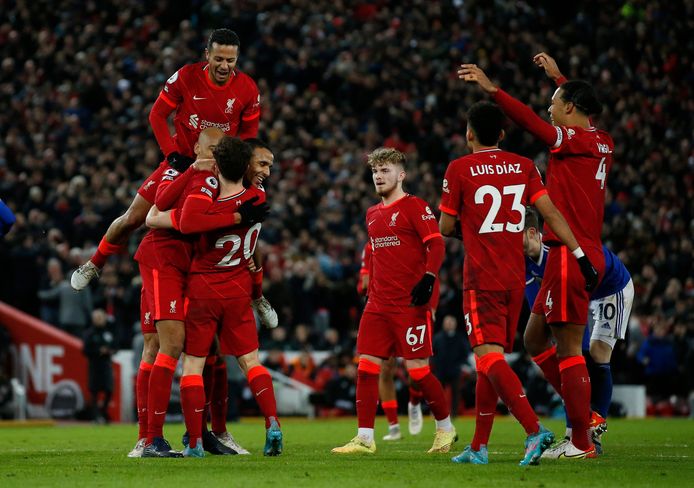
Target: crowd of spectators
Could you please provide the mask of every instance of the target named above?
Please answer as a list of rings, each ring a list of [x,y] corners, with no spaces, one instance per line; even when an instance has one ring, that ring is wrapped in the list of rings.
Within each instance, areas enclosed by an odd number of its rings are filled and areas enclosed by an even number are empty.
[[[110,259],[93,289],[77,298],[67,291],[69,274],[90,255],[111,221],[125,210],[141,182],[163,158],[147,122],[148,111],[167,78],[184,64],[200,60],[210,29],[232,27],[242,39],[239,67],[256,80],[263,98],[260,134],[275,151],[276,164],[267,186],[273,216],[263,226],[261,247],[265,257],[265,294],[279,312],[282,330],[261,333],[264,346],[276,341],[303,350],[325,348],[352,352],[361,303],[355,289],[361,251],[366,238],[363,216],[376,199],[364,155],[382,144],[406,151],[410,165],[405,189],[438,206],[442,176],[449,161],[465,153],[465,111],[482,93],[456,80],[455,69],[462,61],[474,61],[511,93],[544,114],[555,87],[530,60],[541,49],[553,55],[568,78],[585,78],[594,84],[607,109],[596,122],[615,138],[614,166],[608,180],[604,239],[631,271],[637,289],[628,342],[617,347],[614,370],[617,381],[656,384],[662,367],[682,378],[666,391],[652,391],[653,396],[687,395],[691,385],[694,326],[694,150],[691,143],[694,130],[694,4],[692,0],[539,2],[509,0],[393,1],[262,0],[257,2],[211,0],[170,5],[166,2],[125,0],[65,2],[7,2],[0,27],[0,197],[17,213],[17,224],[0,246],[0,299],[80,335],[94,306],[105,310],[119,347],[128,347],[139,326],[139,278],[132,257],[145,229],[132,236],[128,255]],[[451,241],[442,271],[439,325],[445,315],[460,316],[462,244]],[[542,170],[547,160],[546,148],[518,129],[510,126],[504,147],[533,158]],[[678,361],[662,365],[657,361],[671,347]]]

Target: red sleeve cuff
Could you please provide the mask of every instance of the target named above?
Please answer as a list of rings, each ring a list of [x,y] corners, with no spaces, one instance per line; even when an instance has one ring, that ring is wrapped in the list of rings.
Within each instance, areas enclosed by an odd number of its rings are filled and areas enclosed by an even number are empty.
[[[562,75],[557,80],[556,78],[555,82],[557,86],[561,86],[563,84],[568,81],[566,77]]]
[[[174,102],[162,91],[159,96],[161,99],[163,101],[168,105],[174,108],[178,107],[176,106],[178,105]]]
[[[437,237],[442,238],[442,234],[438,232],[427,235],[423,238],[422,242],[425,243],[432,239],[437,238]]]
[[[531,205],[533,204],[541,197],[548,194],[547,189],[543,188],[530,197],[530,203]]]
[[[175,209],[171,211],[170,217],[172,225],[175,230],[180,231],[180,225],[178,221],[177,214],[178,209]]]
[[[458,212],[445,206],[442,204],[439,205],[439,210],[453,216],[458,216]]]
[[[242,120],[245,121],[249,121],[259,117],[260,113],[260,111],[256,111],[256,112],[252,114],[245,116],[247,115],[242,116]]]

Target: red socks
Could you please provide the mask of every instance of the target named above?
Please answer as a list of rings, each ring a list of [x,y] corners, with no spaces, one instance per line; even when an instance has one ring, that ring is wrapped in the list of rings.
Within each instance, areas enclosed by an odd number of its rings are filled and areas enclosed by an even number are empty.
[[[524,428],[528,435],[537,433],[539,429],[539,421],[537,416],[530,405],[526,397],[519,379],[505,360],[503,353],[497,352],[489,353],[479,358],[478,365],[483,374],[487,376],[499,396],[509,409],[509,410]]]
[[[364,358],[360,358],[358,366],[356,397],[356,405],[358,421],[358,428],[364,428],[373,429],[375,421],[378,399],[378,383],[381,366]]]
[[[273,418],[279,422],[277,418],[277,411],[273,385],[271,376],[265,367],[259,365],[249,369],[247,379],[250,388],[265,418],[266,429],[270,427],[270,423]]]
[[[149,387],[147,404],[148,412],[148,432],[146,444],[150,444],[155,437],[163,437],[163,427],[170,397],[172,380],[178,360],[177,359],[162,353],[158,353],[150,375]]]
[[[429,365],[424,367],[409,369],[408,372],[411,378],[417,383],[433,414],[436,420],[442,420],[447,418],[450,414],[450,408],[449,404],[446,400],[445,394],[441,384],[437,378],[431,373]]]
[[[423,397],[421,390],[414,388],[411,385],[409,388],[409,403],[413,405],[417,405],[420,404]]]
[[[471,448],[476,451],[479,451],[482,445],[487,445],[489,440],[494,421],[498,396],[494,387],[487,376],[480,371],[479,360],[475,355],[477,366],[476,399],[476,419],[474,435],[471,444]]]
[[[556,346],[553,347],[532,358],[535,363],[541,368],[547,381],[552,385],[556,392],[562,395],[561,378],[559,370],[559,362],[556,353]]]
[[[150,374],[154,365],[141,361],[136,380],[136,399],[139,430],[138,439],[146,438],[148,434],[148,413],[147,409]]]
[[[194,449],[197,445],[197,440],[202,438],[202,415],[205,408],[205,402],[203,380],[202,375],[187,375],[182,377],[180,382],[181,402],[185,423],[189,436],[189,446]]]
[[[389,400],[381,403],[382,408],[386,417],[390,426],[399,424],[397,408],[398,409],[397,400]]]
[[[251,273],[252,284],[252,288],[251,299],[254,300],[260,298],[263,294],[262,288],[263,280],[263,267]]]
[[[579,449],[585,451],[593,448],[593,444],[589,434],[590,416],[591,383],[584,356],[571,356],[562,359],[559,363],[559,368],[561,376],[561,390],[568,418],[572,426],[572,442]]]
[[[99,269],[103,268],[107,258],[111,255],[120,253],[123,248],[123,245],[117,245],[109,243],[104,236],[100,242],[95,253],[89,260]]]
[[[211,421],[211,427],[213,432],[219,434],[226,432],[227,405],[228,401],[228,383],[226,362],[215,364],[213,371],[213,387],[211,395],[210,413]]]

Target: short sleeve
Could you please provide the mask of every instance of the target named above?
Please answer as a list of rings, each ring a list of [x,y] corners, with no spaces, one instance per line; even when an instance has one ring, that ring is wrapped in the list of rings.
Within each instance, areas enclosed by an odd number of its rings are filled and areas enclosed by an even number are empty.
[[[253,80],[249,78],[248,89],[248,101],[242,113],[242,120],[245,121],[251,120],[257,118],[260,114],[260,109],[261,103],[259,91],[256,84]]]
[[[595,148],[593,146],[591,137],[587,137],[588,133],[584,129],[576,127],[556,126],[557,136],[557,140],[550,150],[554,154],[563,155],[578,154],[591,154],[595,152]]]
[[[436,217],[429,206],[425,201],[415,197],[410,207],[409,216],[417,233],[424,243],[435,237],[441,237]]]
[[[217,198],[219,191],[219,182],[212,172],[201,171],[193,177],[190,184],[190,190],[188,194],[188,198],[192,197],[197,198],[202,198],[214,200]]]
[[[170,105],[174,107],[178,106],[183,100],[183,87],[186,83],[180,79],[183,72],[183,68],[181,68],[168,78],[160,94],[161,98]]]
[[[531,161],[527,161],[528,173],[528,189],[527,193],[528,199],[528,203],[532,205],[543,195],[547,194],[547,191],[543,183],[538,169]]]
[[[458,165],[454,162],[449,165],[446,171],[443,182],[441,203],[438,208],[443,212],[457,217],[462,206],[462,194],[460,180],[457,169]]]

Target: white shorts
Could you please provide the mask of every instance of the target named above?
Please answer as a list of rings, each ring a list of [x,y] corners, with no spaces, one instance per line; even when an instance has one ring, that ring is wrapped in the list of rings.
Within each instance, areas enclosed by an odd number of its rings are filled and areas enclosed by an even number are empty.
[[[624,340],[633,302],[634,294],[634,287],[631,278],[623,289],[616,293],[590,302],[589,325],[591,328],[591,341],[598,340],[607,344],[613,349],[618,339]]]

